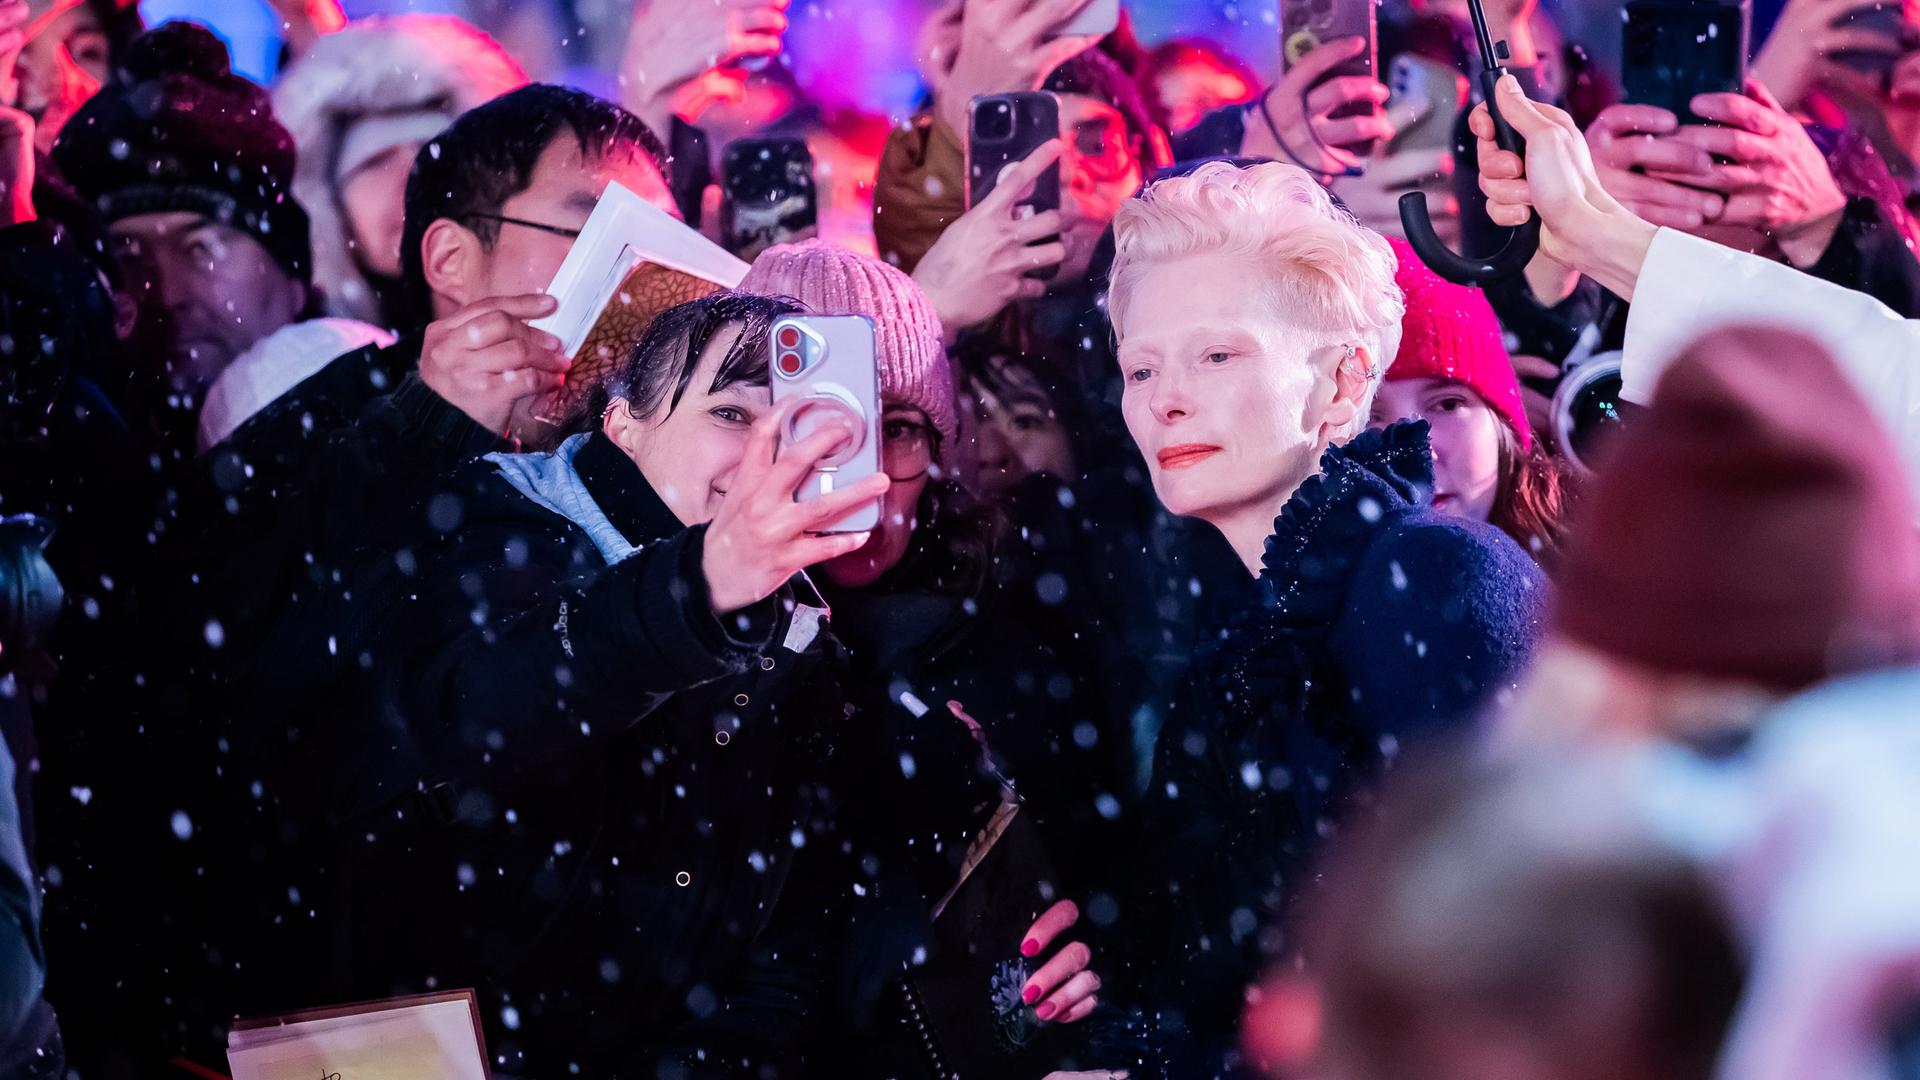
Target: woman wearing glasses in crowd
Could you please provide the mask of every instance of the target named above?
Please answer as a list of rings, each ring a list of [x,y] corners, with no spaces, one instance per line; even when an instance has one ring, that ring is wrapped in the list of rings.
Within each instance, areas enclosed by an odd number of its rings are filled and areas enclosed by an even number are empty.
[[[1027,865],[1025,873],[1050,876],[1056,896],[1087,898],[1085,868],[1099,847],[1105,755],[1097,729],[1101,700],[1073,652],[1060,646],[1070,633],[1052,634],[1044,588],[1024,579],[1012,589],[1011,564],[998,556],[1000,530],[956,480],[961,437],[954,381],[932,305],[910,278],[882,262],[815,240],[771,249],[757,258],[741,290],[797,300],[817,314],[863,314],[874,321],[882,416],[882,465],[890,480],[879,523],[864,546],[815,568],[816,581],[832,609],[833,633],[848,647],[855,699],[881,737],[872,753],[862,786],[871,798],[885,873],[889,840],[899,880],[931,911],[952,886],[961,860],[1003,801],[1002,777],[1020,783],[1021,817],[1037,826],[1041,843],[1054,858],[1075,857],[1072,866]],[[1065,930],[1077,917],[1076,905],[1059,905],[1030,930],[1023,921],[1003,940],[957,943],[950,930],[921,924],[924,941],[883,922],[877,947],[895,949],[905,963],[917,942],[929,945],[926,973],[938,982],[942,964],[974,951],[1026,967],[994,1007],[1010,1018],[1028,1007],[1045,1028],[1080,1021],[1097,1005],[1090,951]],[[918,1075],[928,1063],[925,1042],[909,1026],[885,1023],[904,991],[883,995],[878,1027],[838,1075]],[[891,981],[901,969],[872,961],[874,949],[855,947],[875,976]],[[978,1048],[946,1045],[943,1062]],[[983,1003],[993,989],[981,981]]]

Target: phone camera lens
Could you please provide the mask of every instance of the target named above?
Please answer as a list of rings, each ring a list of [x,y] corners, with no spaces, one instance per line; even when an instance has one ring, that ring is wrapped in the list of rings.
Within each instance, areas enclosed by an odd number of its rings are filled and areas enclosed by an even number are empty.
[[[990,101],[976,112],[974,121],[976,134],[981,140],[996,141],[1012,138],[1014,125],[1012,104],[1004,99]]]
[[[781,329],[778,340],[781,347],[789,350],[797,348],[800,342],[800,335],[796,327],[789,325]]]

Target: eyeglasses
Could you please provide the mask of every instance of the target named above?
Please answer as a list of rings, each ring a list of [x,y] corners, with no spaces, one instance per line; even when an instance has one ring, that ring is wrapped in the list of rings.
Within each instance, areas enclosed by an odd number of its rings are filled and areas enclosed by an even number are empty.
[[[515,225],[576,240],[581,234],[581,230],[562,227],[501,215],[473,212],[462,216],[475,220],[487,220],[505,224]]]
[[[1122,124],[1102,121],[1095,121],[1074,126],[1068,141],[1067,155],[1096,180],[1110,182],[1122,179],[1138,160],[1135,141]]]
[[[909,482],[928,472],[931,466],[939,436],[918,420],[902,417],[891,417],[882,419],[882,468],[892,480]]]

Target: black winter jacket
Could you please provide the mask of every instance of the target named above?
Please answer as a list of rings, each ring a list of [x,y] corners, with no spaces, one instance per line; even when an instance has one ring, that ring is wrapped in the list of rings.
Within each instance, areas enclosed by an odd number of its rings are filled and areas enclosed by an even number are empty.
[[[457,471],[419,504],[416,518],[383,522],[363,563],[347,577],[348,617],[335,628],[341,649],[360,658],[334,702],[284,726],[265,725],[253,751],[277,782],[282,815],[309,824],[308,846],[329,848],[334,872],[317,883],[331,909],[333,996],[351,998],[449,986],[479,986],[487,1007],[489,1044],[510,1074],[649,1075],[662,1060],[697,1073],[790,1075],[799,1067],[794,1049],[817,995],[818,952],[849,896],[834,818],[833,744],[850,722],[839,647],[799,582],[724,623],[710,612],[701,562],[705,527],[683,528],[618,448],[597,434],[568,444],[588,501],[609,524],[600,536],[513,486],[493,457]],[[635,550],[609,563],[610,531]]]
[[[1157,1053],[1172,1076],[1206,1076],[1229,1070],[1244,992],[1268,959],[1290,948],[1279,934],[1288,907],[1307,885],[1313,857],[1358,790],[1411,743],[1466,722],[1490,691],[1507,683],[1531,649],[1547,590],[1535,562],[1499,530],[1431,510],[1431,458],[1424,421],[1367,433],[1324,454],[1320,473],[1303,484],[1276,520],[1259,579],[1261,599],[1241,612],[1196,656],[1191,697],[1163,730],[1148,819],[1159,828],[1142,899],[1159,947],[1150,981],[1150,1011],[1159,1015]]]

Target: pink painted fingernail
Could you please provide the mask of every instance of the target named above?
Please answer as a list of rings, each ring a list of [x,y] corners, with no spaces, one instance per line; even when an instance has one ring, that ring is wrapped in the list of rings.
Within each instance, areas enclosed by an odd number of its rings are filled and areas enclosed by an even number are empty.
[[[1041,996],[1041,989],[1036,985],[1029,985],[1023,992],[1023,1001],[1027,1004],[1031,1004]]]
[[[1052,1002],[1046,1002],[1037,1007],[1035,1011],[1036,1016],[1043,1021],[1049,1019],[1057,1010],[1057,1006]]]
[[[1040,947],[1039,941],[1030,938],[1023,941],[1021,948],[1021,954],[1025,957],[1031,958],[1039,953]]]

